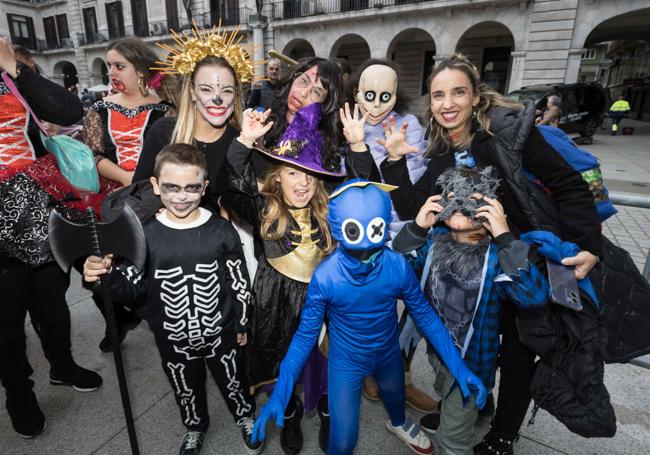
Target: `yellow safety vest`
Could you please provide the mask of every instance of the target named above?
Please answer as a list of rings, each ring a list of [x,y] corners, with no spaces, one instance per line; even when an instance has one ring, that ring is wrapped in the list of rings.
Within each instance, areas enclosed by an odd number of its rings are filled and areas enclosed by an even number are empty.
[[[630,110],[630,106],[628,102],[625,100],[616,100],[612,105],[610,109],[610,111],[615,112],[626,112]]]

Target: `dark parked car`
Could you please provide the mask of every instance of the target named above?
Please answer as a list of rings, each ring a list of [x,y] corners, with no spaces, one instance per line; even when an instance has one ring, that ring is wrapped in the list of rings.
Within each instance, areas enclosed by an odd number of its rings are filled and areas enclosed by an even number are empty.
[[[510,98],[520,101],[531,99],[535,101],[537,109],[541,111],[545,111],[548,96],[553,95],[559,96],[561,100],[561,114],[558,126],[567,133],[578,133],[584,137],[592,136],[603,123],[609,104],[609,97],[600,84],[585,82],[570,84],[550,84],[524,87],[508,94]]]

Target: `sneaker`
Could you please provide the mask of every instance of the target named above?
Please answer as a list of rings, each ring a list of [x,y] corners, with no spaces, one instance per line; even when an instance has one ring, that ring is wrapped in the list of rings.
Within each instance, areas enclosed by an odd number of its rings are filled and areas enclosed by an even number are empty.
[[[247,417],[242,420],[240,424],[241,428],[244,447],[247,453],[253,455],[260,453],[264,447],[264,441],[258,441],[253,445],[252,440],[253,428],[255,423],[254,419],[250,417]]]
[[[81,392],[88,392],[96,390],[102,385],[103,381],[100,375],[93,371],[75,365],[70,373],[64,373],[50,372],[50,385],[70,386],[74,389]]]
[[[43,432],[46,427],[46,423],[45,418],[39,406],[32,389],[20,394],[7,392],[6,407],[15,431],[20,437],[27,439],[33,438]]]
[[[473,450],[475,455],[514,455],[514,442],[518,441],[518,436],[513,439],[507,438],[499,432],[491,428],[490,430],[479,444],[475,446]]]
[[[205,437],[205,433],[198,431],[188,431],[183,438],[180,450],[178,455],[199,455],[201,451],[202,444]]]
[[[425,392],[410,384],[405,386],[405,400],[408,405],[415,410],[426,414],[435,412],[439,403],[431,397]]]
[[[425,455],[430,455],[434,453],[434,449],[430,440],[421,430],[420,426],[415,424],[411,419],[407,417],[403,425],[394,428],[389,419],[386,423],[387,429],[401,439],[414,453]]]
[[[292,398],[295,402],[293,413],[289,416],[285,416],[284,426],[281,431],[281,447],[285,454],[292,455],[298,454],[302,450],[304,442],[301,426],[301,422],[303,415],[303,404],[299,397],[295,396]]]
[[[363,392],[363,396],[367,399],[372,401],[376,401],[380,400],[379,390],[375,380],[370,376],[364,377]]]
[[[423,416],[420,420],[420,427],[426,432],[431,434],[435,434],[440,424],[440,412],[434,412]]]

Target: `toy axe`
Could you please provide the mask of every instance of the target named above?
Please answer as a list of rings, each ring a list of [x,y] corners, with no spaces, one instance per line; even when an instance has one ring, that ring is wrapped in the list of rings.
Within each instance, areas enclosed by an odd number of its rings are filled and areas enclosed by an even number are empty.
[[[109,253],[128,259],[141,270],[144,266],[146,255],[146,242],[143,229],[136,215],[128,206],[124,206],[120,215],[109,223],[98,223],[93,208],[87,208],[88,224],[73,223],[65,219],[54,208],[50,213],[48,226],[50,247],[59,266],[67,273],[76,259],[91,255],[102,256]],[[109,275],[107,274],[97,284],[101,285],[105,306],[110,340],[113,346],[113,353],[132,454],[139,455],[139,451],[123,363],[119,346],[120,342],[110,291]]]

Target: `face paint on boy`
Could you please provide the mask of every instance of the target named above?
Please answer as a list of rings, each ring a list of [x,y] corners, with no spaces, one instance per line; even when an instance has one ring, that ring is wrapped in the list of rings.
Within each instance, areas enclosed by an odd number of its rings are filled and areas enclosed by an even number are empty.
[[[396,72],[391,68],[385,65],[378,64],[370,66],[363,71],[360,76],[356,98],[357,103],[361,106],[363,113],[369,113],[367,123],[373,126],[379,124],[386,119],[396,104],[397,78]]]

